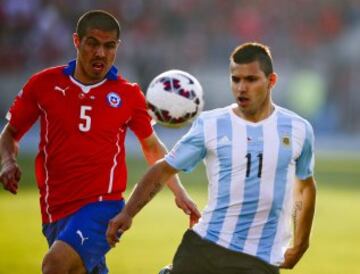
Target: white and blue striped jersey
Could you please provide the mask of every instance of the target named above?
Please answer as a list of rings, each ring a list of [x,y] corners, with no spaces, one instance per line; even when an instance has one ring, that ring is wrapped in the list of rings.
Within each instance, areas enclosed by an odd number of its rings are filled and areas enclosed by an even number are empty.
[[[208,202],[198,223],[193,227],[194,231],[204,238],[228,249],[253,255],[273,265],[280,265],[284,259],[284,254],[290,243],[292,235],[293,186],[295,178],[304,179],[312,176],[314,161],[313,148],[314,139],[312,127],[307,121],[289,110],[276,106],[274,112],[266,119],[257,123],[248,122],[234,114],[232,105],[224,108],[203,112],[189,131],[174,147],[165,157],[166,162],[178,170],[191,171],[201,159],[205,161],[207,176],[209,181],[208,192]]]

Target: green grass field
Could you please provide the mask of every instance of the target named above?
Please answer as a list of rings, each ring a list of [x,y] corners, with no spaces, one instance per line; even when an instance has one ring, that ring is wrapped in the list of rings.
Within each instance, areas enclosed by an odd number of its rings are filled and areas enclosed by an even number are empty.
[[[280,273],[307,274],[350,274],[360,273],[359,261],[360,257],[360,159],[344,157],[335,162],[334,157],[320,157],[317,162],[316,176],[318,183],[318,197],[316,214],[310,249],[295,269],[291,271],[283,271]],[[161,267],[170,262],[178,244],[188,224],[187,218],[175,206],[171,193],[167,189],[162,192],[135,218],[132,229],[123,236],[119,245],[108,254],[108,262],[111,274],[156,274]],[[21,157],[21,163],[24,173],[21,189],[16,197],[0,190],[0,273],[24,274],[31,273],[40,273],[42,258],[47,249],[45,238],[41,235],[41,229],[37,190],[34,187],[32,160],[28,157]],[[205,205],[207,188],[203,167],[199,166],[196,171],[190,174],[182,175],[182,181],[201,208]],[[145,169],[143,161],[128,160],[130,186],[138,179]]]

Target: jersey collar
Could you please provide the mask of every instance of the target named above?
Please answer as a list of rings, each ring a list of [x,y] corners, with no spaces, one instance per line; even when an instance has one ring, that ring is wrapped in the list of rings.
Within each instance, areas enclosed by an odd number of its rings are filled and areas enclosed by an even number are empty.
[[[64,67],[63,71],[65,75],[72,76],[73,76],[75,70],[76,64],[76,60],[71,60],[68,64],[68,65]],[[117,75],[118,69],[114,66],[111,67],[111,68],[105,76],[106,79],[111,80],[117,80],[118,76]]]

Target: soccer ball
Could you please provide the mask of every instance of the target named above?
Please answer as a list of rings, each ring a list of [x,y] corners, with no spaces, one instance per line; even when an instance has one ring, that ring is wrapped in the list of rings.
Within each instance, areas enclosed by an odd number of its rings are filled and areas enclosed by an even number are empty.
[[[170,70],[162,73],[154,78],[149,85],[147,89],[146,96],[148,111],[151,117],[159,124],[168,127],[174,127],[176,128],[184,126],[188,124],[198,116],[202,110],[204,105],[203,90],[199,82],[195,77],[188,73],[180,70]]]
[[[159,274],[171,274],[172,266],[173,265],[168,265],[164,267],[160,270]]]

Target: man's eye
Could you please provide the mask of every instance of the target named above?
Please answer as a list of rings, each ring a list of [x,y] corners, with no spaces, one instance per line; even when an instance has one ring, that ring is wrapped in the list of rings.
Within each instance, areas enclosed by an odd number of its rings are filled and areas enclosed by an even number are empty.
[[[237,83],[241,80],[237,77],[232,76],[232,78],[231,76],[232,82]]]
[[[111,43],[112,44],[105,44],[105,48],[108,49],[114,49],[116,47],[115,44]]]
[[[255,82],[257,79],[257,77],[249,77],[246,79],[250,82]]]
[[[98,43],[97,42],[92,40],[89,40],[85,43],[89,46],[94,47],[98,46]]]

